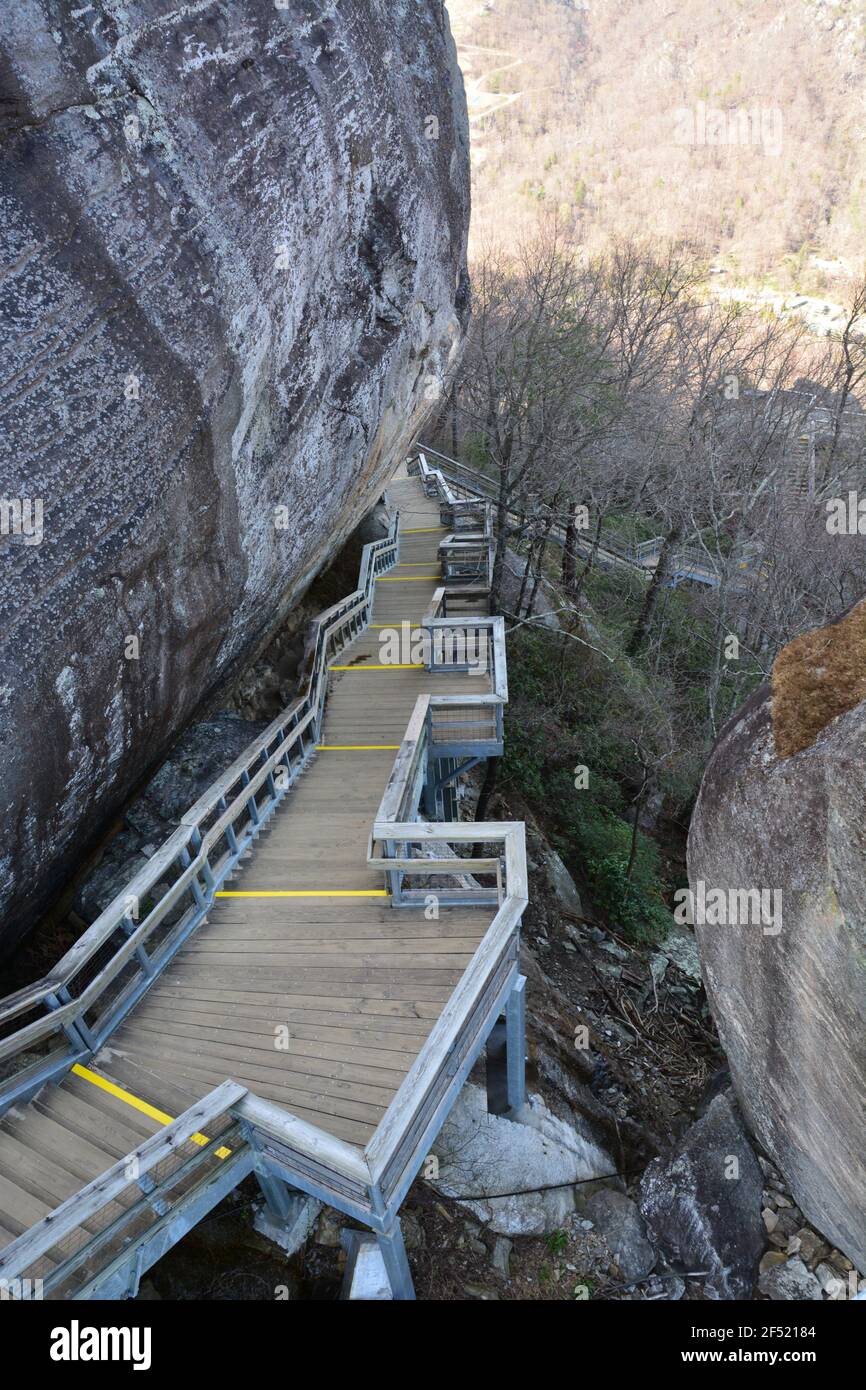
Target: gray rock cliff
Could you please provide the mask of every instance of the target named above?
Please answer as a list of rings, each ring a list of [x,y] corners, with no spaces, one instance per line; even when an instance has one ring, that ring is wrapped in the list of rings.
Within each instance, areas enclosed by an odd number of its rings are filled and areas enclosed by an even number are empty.
[[[778,1165],[805,1216],[861,1269],[866,1268],[866,725],[863,674],[866,670],[866,601],[837,623],[793,641],[775,660],[772,685],[758,689],[723,730],[706,770],[689,834],[689,882],[731,890],[779,890],[779,911],[774,922],[695,925],[706,989],[728,1059],[739,1100],[750,1127]]]
[[[207,696],[280,619],[377,497],[459,352],[467,315],[468,137],[462,84],[442,0],[95,0],[75,8],[50,0],[6,0],[0,11],[0,314],[3,367],[0,401],[0,951],[15,941]]]

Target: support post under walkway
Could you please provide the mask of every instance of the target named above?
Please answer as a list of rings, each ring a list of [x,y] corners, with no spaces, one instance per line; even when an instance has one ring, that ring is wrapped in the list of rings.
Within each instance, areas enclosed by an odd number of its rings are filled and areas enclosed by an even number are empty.
[[[518,1113],[525,1101],[525,977],[519,976],[506,1001],[504,1016],[495,1023],[486,1043],[487,1110],[492,1114],[508,1116]]]

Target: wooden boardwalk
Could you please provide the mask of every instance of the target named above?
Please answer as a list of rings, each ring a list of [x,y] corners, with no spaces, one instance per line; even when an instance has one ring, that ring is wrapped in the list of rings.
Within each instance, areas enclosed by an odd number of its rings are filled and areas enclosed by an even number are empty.
[[[388,503],[400,510],[400,563],[376,583],[373,623],[334,663],[329,697],[319,752],[269,823],[226,892],[256,896],[224,896],[111,1039],[89,1063],[0,1121],[0,1247],[4,1246],[228,1077],[337,1138],[361,1145],[368,1142],[491,923],[494,907],[441,908],[437,921],[387,904],[382,873],[367,867],[370,829],[417,697],[428,691],[462,695],[491,689],[487,675],[431,675],[418,667],[380,669],[380,637],[386,627],[420,623],[440,578],[437,550],[442,535],[437,502],[424,497],[417,481],[403,477],[388,488]]]

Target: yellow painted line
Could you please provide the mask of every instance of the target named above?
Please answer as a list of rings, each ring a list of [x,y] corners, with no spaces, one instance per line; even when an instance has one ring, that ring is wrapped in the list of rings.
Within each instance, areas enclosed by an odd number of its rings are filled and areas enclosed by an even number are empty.
[[[434,574],[429,574],[422,576],[400,577],[391,577],[379,578],[376,583],[395,582],[415,582],[440,579],[443,576]]]
[[[272,890],[250,891],[229,891],[221,890],[215,894],[216,897],[241,898],[298,898],[321,897],[351,898],[362,897],[388,897],[388,890]]]
[[[409,663],[405,664],[395,663],[385,665],[362,663],[356,663],[349,665],[334,665],[328,668],[331,671],[384,671],[410,669],[426,669],[423,663]]]
[[[433,528],[409,528],[405,530],[401,530],[400,534],[404,535],[413,534],[427,534],[447,531],[448,528],[444,527],[435,527]]]
[[[97,1073],[78,1064],[74,1064],[71,1069],[73,1073],[154,1120],[163,1125],[169,1125],[177,1118],[156,1108]],[[200,1146],[205,1146],[210,1142],[207,1136],[197,1132],[190,1137],[191,1141]],[[216,1152],[218,1157],[227,1158],[232,1150],[222,1146]]]
[[[402,745],[318,745],[317,751],[369,751],[388,750],[393,751],[398,750]]]
[[[402,567],[408,567],[419,568],[429,564],[429,561],[425,562],[398,562],[395,567],[399,568]]]

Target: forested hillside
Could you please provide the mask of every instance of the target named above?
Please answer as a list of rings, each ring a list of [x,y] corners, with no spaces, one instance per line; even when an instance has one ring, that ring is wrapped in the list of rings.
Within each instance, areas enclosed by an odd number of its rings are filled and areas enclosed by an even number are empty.
[[[866,6],[859,0],[830,4],[820,0],[752,0],[726,5],[704,0],[676,7],[651,0],[522,0],[450,0],[449,8],[467,81],[473,142],[474,241],[506,224],[510,232],[532,222],[540,206],[556,209],[581,240],[592,245],[652,229],[654,237],[685,239],[738,280],[756,277],[782,288],[831,295],[836,275],[859,271],[866,231],[866,61]]]

